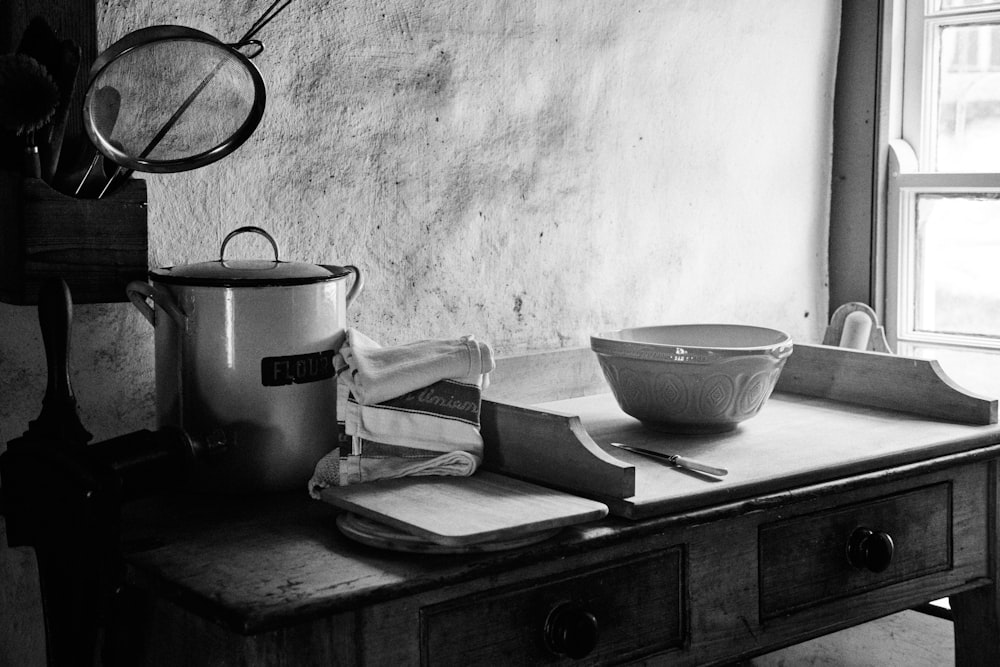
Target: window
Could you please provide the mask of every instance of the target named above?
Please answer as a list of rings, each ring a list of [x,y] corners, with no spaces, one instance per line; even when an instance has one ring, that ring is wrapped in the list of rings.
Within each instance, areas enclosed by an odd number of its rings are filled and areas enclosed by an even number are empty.
[[[902,0],[894,4],[893,17],[902,28],[895,33],[899,44],[892,62],[897,84],[891,98],[895,106],[895,131],[890,130],[889,171],[887,180],[885,254],[885,324],[892,346],[900,353],[945,359],[956,352],[989,354],[995,369],[1000,362],[1000,238],[1000,2],[981,0]]]

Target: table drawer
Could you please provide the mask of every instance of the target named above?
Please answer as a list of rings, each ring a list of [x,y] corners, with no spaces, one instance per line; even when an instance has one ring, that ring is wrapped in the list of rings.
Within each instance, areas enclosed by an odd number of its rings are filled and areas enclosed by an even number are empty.
[[[617,662],[681,645],[684,639],[683,548],[676,547],[585,570],[555,579],[543,580],[423,608],[420,613],[421,661],[424,665],[515,664],[556,664],[573,661],[574,650],[584,650],[588,641],[594,639],[590,617],[596,625],[596,643],[578,664]],[[562,641],[572,645],[560,654],[550,649]]]
[[[942,482],[877,499],[764,524],[759,528],[760,615],[765,619],[813,605],[952,568],[952,482]],[[891,544],[891,558],[887,560],[889,540]]]

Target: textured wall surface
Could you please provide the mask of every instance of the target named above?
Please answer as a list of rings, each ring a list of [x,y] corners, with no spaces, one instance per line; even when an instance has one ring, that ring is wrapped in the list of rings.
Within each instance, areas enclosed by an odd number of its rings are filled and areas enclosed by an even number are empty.
[[[259,35],[268,48],[256,60],[268,87],[267,111],[259,129],[242,148],[219,163],[185,174],[148,175],[151,267],[215,259],[225,233],[248,223],[269,229],[287,260],[358,264],[367,274],[367,287],[350,314],[353,324],[383,343],[475,333],[504,354],[588,344],[589,332],[632,325],[708,321],[740,322],[782,328],[800,340],[819,340],[827,310],[826,245],[832,98],[840,3],[830,0],[574,0],[369,0],[297,0]],[[76,307],[71,362],[83,421],[98,439],[153,425],[153,331],[129,304]],[[34,310],[0,304],[0,443],[18,435],[37,414],[44,387],[44,363]],[[160,23],[186,24],[232,41],[244,32],[267,3],[242,0],[102,0],[97,3],[99,35],[105,46],[132,29]],[[269,247],[250,238],[232,245],[232,255],[267,256]]]

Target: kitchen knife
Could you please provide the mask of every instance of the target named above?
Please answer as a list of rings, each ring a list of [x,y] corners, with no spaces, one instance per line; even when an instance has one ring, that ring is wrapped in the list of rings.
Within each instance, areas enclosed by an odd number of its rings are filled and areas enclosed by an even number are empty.
[[[632,446],[621,443],[611,442],[612,446],[673,464],[678,467],[698,472],[720,477],[728,474],[728,470],[712,466],[689,459],[676,454],[672,455],[645,448]]]

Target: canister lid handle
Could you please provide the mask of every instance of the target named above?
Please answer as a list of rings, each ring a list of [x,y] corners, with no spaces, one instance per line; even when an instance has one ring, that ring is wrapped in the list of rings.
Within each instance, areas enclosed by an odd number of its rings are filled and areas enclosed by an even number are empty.
[[[229,233],[223,241],[220,250],[220,262],[224,262],[224,255],[225,249],[230,240],[238,234],[250,232],[264,236],[272,246],[274,253],[274,261],[279,263],[279,253],[277,244],[271,235],[262,228],[255,226],[244,226],[236,229]]]

